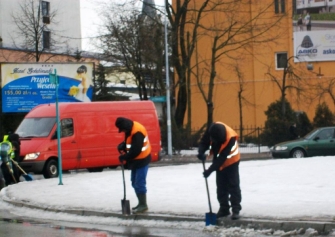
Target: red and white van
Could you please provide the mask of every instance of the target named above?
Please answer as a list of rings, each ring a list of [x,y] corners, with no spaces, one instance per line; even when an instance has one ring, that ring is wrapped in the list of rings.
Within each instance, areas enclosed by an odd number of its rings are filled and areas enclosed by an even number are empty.
[[[96,102],[58,103],[61,136],[60,141],[61,147],[62,169],[64,171],[76,169],[87,169],[91,172],[101,171],[107,167],[116,167],[120,165],[117,145],[124,140],[124,133],[119,133],[115,125],[116,118],[120,116],[128,118],[132,120],[137,121],[145,126],[148,132],[150,142],[152,146],[152,163],[160,159],[161,142],[159,122],[154,104],[150,101],[118,101],[116,102]],[[26,172],[33,172],[37,174],[43,174],[45,178],[58,177],[58,145],[56,119],[56,104],[44,104],[35,107],[27,114],[15,132],[20,135],[21,147],[20,155],[22,160],[20,164]]]

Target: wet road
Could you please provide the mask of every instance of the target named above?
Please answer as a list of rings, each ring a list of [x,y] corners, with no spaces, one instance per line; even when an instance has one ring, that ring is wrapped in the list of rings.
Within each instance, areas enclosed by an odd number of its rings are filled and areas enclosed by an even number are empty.
[[[122,235],[118,235],[110,234],[104,231],[88,231],[79,229],[75,229],[67,228],[59,226],[54,226],[47,224],[41,224],[25,222],[20,223],[16,223],[9,221],[0,221],[1,236],[12,237],[24,236],[27,237],[45,236],[52,237],[89,237],[98,236],[103,237],[120,236]]]
[[[69,227],[61,225],[57,225],[48,223],[40,223],[25,221],[22,222],[13,220],[9,220],[7,221],[0,221],[1,236],[12,237],[16,237],[20,236],[29,237],[43,236],[54,237],[96,237],[141,237],[177,237],[181,236],[186,237],[191,237],[195,236],[200,237],[212,237],[216,236],[209,233],[202,233],[197,231],[187,230],[155,229],[156,228],[131,227],[108,227],[115,230],[114,231],[96,230],[95,227],[92,230],[80,227]]]
[[[23,236],[26,237],[46,236],[51,237],[115,237],[177,237],[181,236],[186,237],[211,237],[218,236],[213,233],[196,230],[163,228],[132,226],[119,226],[83,223],[56,221],[28,220],[30,219],[27,217],[22,217],[14,215],[6,211],[2,210],[0,212],[0,236],[13,237]]]

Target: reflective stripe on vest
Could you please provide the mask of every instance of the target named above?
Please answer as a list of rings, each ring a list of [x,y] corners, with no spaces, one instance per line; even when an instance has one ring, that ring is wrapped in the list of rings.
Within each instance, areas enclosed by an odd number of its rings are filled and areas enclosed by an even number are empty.
[[[232,137],[235,137],[236,139],[235,143],[231,149],[230,154],[228,155],[226,160],[220,168],[220,170],[222,170],[226,167],[231,165],[239,161],[240,159],[240,153],[238,147],[238,136],[236,132],[231,128],[227,125],[223,123],[219,122],[216,123],[218,124],[222,124],[226,129],[226,141],[222,144],[218,153],[217,156],[219,156],[219,155],[224,148],[225,148]]]
[[[143,147],[142,147],[141,151],[145,151],[150,147],[150,143],[149,145],[148,141],[149,140],[148,137],[147,135],[144,139],[144,144],[147,144]],[[126,144],[127,151],[128,150],[131,148],[131,144]]]
[[[9,161],[7,160],[8,158],[12,159],[15,158],[15,154],[13,148],[12,150],[12,146],[11,142],[7,141],[4,141],[0,143],[0,160],[4,161],[5,162]],[[5,156],[7,157],[2,157]]]
[[[142,147],[141,152],[138,156],[133,159],[143,159],[147,157],[151,152],[151,147],[146,129],[145,130],[144,126],[139,123],[134,121],[133,124],[132,131],[131,129],[131,134],[126,140],[126,150],[129,151],[131,147],[132,139],[132,137],[135,133],[140,132],[145,136]]]

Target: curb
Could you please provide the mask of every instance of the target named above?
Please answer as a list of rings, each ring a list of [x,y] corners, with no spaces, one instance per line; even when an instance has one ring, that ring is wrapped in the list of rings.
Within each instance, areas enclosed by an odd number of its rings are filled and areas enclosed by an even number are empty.
[[[297,231],[300,233],[304,233],[308,228],[312,228],[317,231],[319,235],[327,235],[333,230],[335,230],[335,221],[326,221],[304,220],[287,220],[265,219],[260,219],[249,217],[242,217],[238,220],[232,220],[229,218],[222,218],[218,219],[217,224],[220,227],[228,228],[232,227],[249,228],[258,230],[262,229],[281,230],[286,232],[291,231]],[[15,206],[19,207],[23,207],[58,213],[72,214],[82,216],[114,217],[126,220],[156,220],[174,222],[205,222],[205,218],[177,215],[172,215],[152,213],[149,212],[144,214],[126,215],[120,214],[113,212],[104,212],[85,210],[61,210],[53,208],[48,208],[36,206],[19,201],[14,201],[2,194],[2,200]]]
[[[279,220],[271,219],[267,220],[254,218],[243,218],[243,217],[239,220],[233,221],[228,218],[222,218],[218,220],[218,225],[226,228],[233,227],[251,228],[256,229],[263,229],[282,230],[287,232],[295,230],[304,233],[307,229],[311,228],[317,231],[319,235],[328,235],[331,231],[335,229],[335,222],[331,221],[323,221],[307,220],[303,221],[297,220]]]
[[[11,200],[6,196],[2,194],[2,200],[7,203],[8,203],[17,207],[22,207],[58,213],[75,214],[73,215],[86,216],[109,217],[113,217],[122,219],[131,220],[149,220],[151,219],[165,221],[174,221],[197,222],[205,222],[205,218],[201,218],[196,216],[194,217],[188,216],[176,215],[160,214],[147,212],[143,214],[125,215],[113,212],[104,212],[91,210],[75,209],[70,209],[64,210],[56,209],[52,207],[42,207],[22,202],[23,201],[15,201]]]

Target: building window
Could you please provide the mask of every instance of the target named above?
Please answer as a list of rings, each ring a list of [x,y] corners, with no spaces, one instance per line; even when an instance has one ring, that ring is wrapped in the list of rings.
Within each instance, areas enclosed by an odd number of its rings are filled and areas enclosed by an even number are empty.
[[[46,49],[50,49],[50,31],[43,31],[43,48]]]
[[[47,16],[51,15],[49,14],[50,12],[50,3],[46,1],[42,1],[42,16]]]
[[[287,56],[287,52],[279,52],[281,53],[276,53],[275,59],[276,61],[276,69],[283,69],[287,67],[287,62],[288,58]]]
[[[275,9],[275,13],[277,14],[281,13],[285,13],[285,0],[276,0],[274,1]]]

